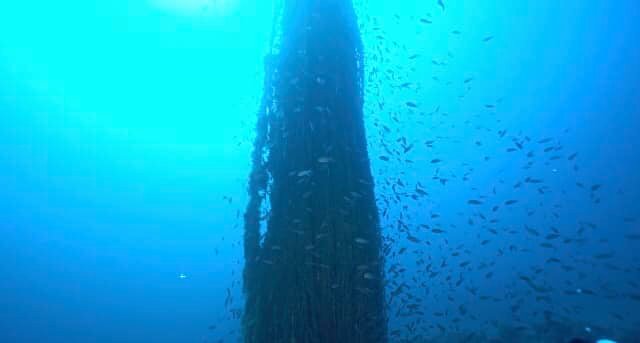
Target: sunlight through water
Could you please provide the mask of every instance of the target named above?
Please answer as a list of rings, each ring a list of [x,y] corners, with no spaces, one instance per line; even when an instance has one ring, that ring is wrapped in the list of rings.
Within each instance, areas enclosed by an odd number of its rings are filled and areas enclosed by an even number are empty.
[[[150,0],[153,5],[163,10],[182,15],[212,15],[219,16],[228,14],[234,7],[237,3],[238,0]]]

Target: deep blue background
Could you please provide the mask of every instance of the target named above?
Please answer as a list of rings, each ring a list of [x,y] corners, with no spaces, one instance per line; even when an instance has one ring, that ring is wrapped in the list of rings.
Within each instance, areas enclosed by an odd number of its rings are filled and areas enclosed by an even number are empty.
[[[197,11],[175,12],[141,1],[46,1],[0,2],[0,342],[190,342],[224,335],[238,326],[229,310],[240,309],[241,223],[237,214],[243,209],[256,110],[261,91],[262,61],[270,35],[272,1],[239,1],[217,11],[214,3]],[[638,256],[632,242],[622,240],[622,235],[638,231],[638,223],[621,220],[639,214],[640,184],[639,167],[640,87],[639,5],[634,1],[445,1],[444,12],[435,1],[372,1],[358,6],[367,55],[367,69],[396,74],[368,78],[366,119],[379,196],[390,195],[384,180],[400,177],[409,184],[419,181],[431,192],[429,202],[410,209],[415,223],[424,222],[432,211],[447,215],[446,225],[467,223],[455,213],[468,210],[466,199],[486,191],[503,179],[508,186],[528,173],[520,168],[524,160],[504,152],[511,136],[552,137],[569,151],[578,153],[579,174],[572,171],[573,165],[543,166],[536,170],[558,194],[546,204],[563,203],[565,226],[584,219],[599,223],[597,237],[611,237],[610,246],[585,245],[581,252],[616,250],[615,265],[638,267]],[[415,143],[411,165],[380,161],[380,125],[384,124],[398,131],[384,138],[392,145],[400,135]],[[599,205],[575,190],[575,181],[604,184]],[[608,274],[596,268],[584,271],[597,279],[612,278],[612,284],[624,284],[623,273]],[[510,267],[532,261],[513,257],[497,279],[508,283]],[[445,188],[430,178],[436,172],[457,176]],[[440,111],[428,117],[406,109],[405,101],[416,101],[421,112]],[[458,180],[467,169],[464,163],[476,166],[471,184]],[[504,215],[505,221],[520,227],[527,219],[513,213]],[[475,240],[461,231],[450,230],[451,241]],[[624,316],[638,316],[638,303],[627,303]],[[473,250],[479,259],[493,257],[492,250]],[[438,172],[428,161],[440,157],[445,163]],[[403,81],[421,85],[419,89],[397,89]],[[230,306],[224,307],[228,287],[234,297]],[[438,139],[434,149],[425,148],[424,140]],[[586,312],[585,320],[597,320],[597,310]],[[499,140],[495,131],[509,129],[506,138]],[[376,100],[385,99],[385,111],[378,110]],[[445,254],[431,246],[423,254]],[[503,193],[505,198],[534,196]],[[391,112],[397,112],[400,122],[392,121]],[[484,155],[491,156],[491,163],[482,163]],[[420,23],[419,18],[429,18],[432,24]],[[558,257],[576,253],[559,251]]]

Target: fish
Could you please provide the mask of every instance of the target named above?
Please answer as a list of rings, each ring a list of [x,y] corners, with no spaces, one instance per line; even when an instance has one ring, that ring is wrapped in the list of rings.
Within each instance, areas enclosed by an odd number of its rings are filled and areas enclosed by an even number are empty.
[[[330,157],[324,156],[320,157],[316,160],[320,163],[324,163],[323,164],[329,163],[334,161],[334,159]]]
[[[599,259],[608,259],[613,257],[614,255],[614,253],[599,253],[601,254],[596,254],[595,253],[594,258]]]
[[[443,12],[445,9],[445,5],[443,1],[444,0],[438,0],[438,4],[441,8]]]
[[[357,237],[354,241],[358,244],[365,245],[363,244],[368,244],[369,242],[369,241],[363,238]]]
[[[363,278],[366,279],[371,280],[375,279],[374,274],[369,272],[365,272],[363,275]]]
[[[626,234],[624,237],[629,240],[640,240],[640,234]]]

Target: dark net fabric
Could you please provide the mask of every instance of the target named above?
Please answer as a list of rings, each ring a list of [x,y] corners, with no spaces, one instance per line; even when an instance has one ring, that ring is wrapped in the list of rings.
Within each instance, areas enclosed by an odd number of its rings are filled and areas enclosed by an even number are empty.
[[[243,322],[243,336],[246,343],[365,342],[374,343],[387,341],[380,231],[363,121],[363,50],[352,0],[290,0],[283,2],[279,19],[278,50],[265,60],[266,71],[263,98],[259,114],[249,187],[249,202],[245,215],[244,247],[245,251],[244,287],[246,301]],[[266,225],[266,229],[261,235],[260,224]]]

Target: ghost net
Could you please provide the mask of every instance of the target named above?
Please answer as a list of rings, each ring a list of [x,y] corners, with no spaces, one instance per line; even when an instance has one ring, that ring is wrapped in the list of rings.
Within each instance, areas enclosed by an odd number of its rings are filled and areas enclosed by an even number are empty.
[[[374,343],[387,341],[380,231],[363,121],[363,50],[352,0],[284,0],[276,16],[278,25],[271,53],[265,60],[264,94],[258,116],[256,138],[252,157],[253,167],[249,182],[249,201],[245,215],[244,251],[245,255],[244,279],[245,307],[243,315],[243,335],[245,343],[316,343]]]

